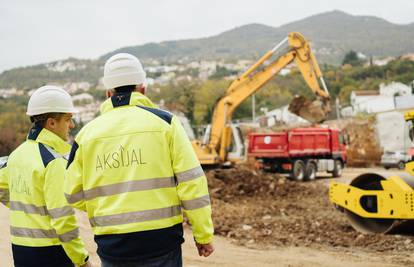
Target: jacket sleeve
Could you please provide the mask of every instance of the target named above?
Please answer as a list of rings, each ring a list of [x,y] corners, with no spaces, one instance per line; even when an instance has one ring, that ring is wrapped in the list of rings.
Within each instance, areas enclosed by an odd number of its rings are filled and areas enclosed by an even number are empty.
[[[177,191],[183,209],[191,224],[194,237],[197,243],[202,244],[206,244],[212,242],[214,231],[211,214],[212,213],[206,177],[192,146],[179,120],[174,116],[171,122],[172,132],[170,147],[173,168],[177,181]]]
[[[73,208],[69,206],[64,196],[63,188],[64,178],[64,172],[66,165],[66,160],[62,158],[57,158],[49,163],[46,168],[44,188],[44,196],[47,209],[51,218],[51,224],[57,234],[63,248],[68,256],[75,265],[82,265],[88,260],[88,253],[79,235],[79,229]]]
[[[7,163],[6,163],[2,166],[0,166],[0,203],[4,204],[7,207],[9,207],[9,179],[7,169]]]
[[[83,169],[82,156],[81,149],[76,141],[75,141],[72,146],[67,166],[64,185],[64,190],[66,198],[69,204],[73,207],[81,210],[86,211],[85,201],[84,197],[83,188]]]

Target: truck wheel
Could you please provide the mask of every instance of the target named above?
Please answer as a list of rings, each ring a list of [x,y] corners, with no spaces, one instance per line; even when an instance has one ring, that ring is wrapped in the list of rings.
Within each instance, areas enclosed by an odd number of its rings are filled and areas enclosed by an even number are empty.
[[[303,161],[301,160],[296,160],[293,165],[292,171],[291,175],[293,180],[299,181],[303,181],[305,176],[305,165]]]
[[[306,163],[305,174],[305,180],[306,180],[310,181],[315,179],[316,178],[316,174],[317,168],[315,163],[311,161],[309,161]]]
[[[405,169],[405,163],[401,161],[398,163],[398,169],[402,170]]]
[[[334,169],[332,173],[333,177],[340,177],[342,174],[342,162],[339,160],[335,160],[334,163]]]

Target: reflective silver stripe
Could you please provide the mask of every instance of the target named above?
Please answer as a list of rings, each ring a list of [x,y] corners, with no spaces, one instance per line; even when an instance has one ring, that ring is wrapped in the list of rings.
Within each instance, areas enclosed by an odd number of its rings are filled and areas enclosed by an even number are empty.
[[[54,219],[67,216],[72,215],[74,214],[74,210],[69,206],[64,206],[66,207],[50,209],[48,211],[51,217]]]
[[[43,144],[46,149],[55,157],[53,158],[61,158],[64,156],[58,153],[53,149],[47,145]]]
[[[204,207],[210,205],[210,199],[209,195],[206,195],[195,199],[182,201],[182,207],[186,210],[192,210]]]
[[[76,229],[70,231],[63,234],[58,235],[59,240],[62,242],[69,242],[79,237],[79,230],[78,228],[74,228]]]
[[[108,226],[125,224],[132,223],[142,222],[167,218],[173,217],[181,214],[181,206],[173,206],[159,209],[148,210],[133,212],[124,213],[113,215],[98,216],[90,218],[90,222],[92,226]]]
[[[9,203],[9,190],[7,189],[0,189],[0,202],[4,204],[4,205],[8,205],[6,204]]]
[[[46,206],[36,206],[32,204],[27,204],[17,201],[10,201],[10,210],[15,211],[22,211],[29,214],[38,214],[44,216],[49,215]]]
[[[204,176],[204,172],[201,166],[199,166],[197,167],[180,173],[176,173],[176,176],[179,183],[184,182],[185,182],[201,177],[199,176]]]
[[[11,232],[11,235],[21,237],[40,238],[57,238],[57,235],[54,229],[49,230],[39,229],[24,228],[11,226],[10,228]]]
[[[99,197],[131,192],[163,188],[174,187],[175,185],[174,177],[164,177],[162,178],[154,178],[142,180],[130,181],[114,184],[101,186],[90,189],[89,190],[81,191],[71,195],[65,194],[68,203],[72,204],[82,200],[90,200]]]
[[[66,194],[65,192],[65,196],[69,204],[72,204],[78,202],[82,200],[84,200],[84,191],[79,191],[79,192],[72,194]]]
[[[89,200],[93,199],[97,197],[106,196],[124,193],[129,192],[141,191],[145,190],[158,189],[162,188],[175,187],[175,182],[173,177],[167,177],[163,178],[156,178],[141,180],[129,181],[120,183],[101,186],[90,189],[84,191],[85,199]]]

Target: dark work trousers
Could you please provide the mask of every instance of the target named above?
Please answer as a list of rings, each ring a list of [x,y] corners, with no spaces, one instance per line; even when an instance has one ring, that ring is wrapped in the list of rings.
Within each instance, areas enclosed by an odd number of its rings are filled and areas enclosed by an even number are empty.
[[[55,267],[75,267],[75,265],[71,263],[65,263],[67,264],[57,265],[52,265]],[[28,267],[25,265],[20,265],[16,264],[13,266],[18,267]]]
[[[181,245],[180,247],[164,255],[155,258],[138,261],[118,261],[114,262],[106,260],[101,257],[102,267],[182,267],[182,256]]]

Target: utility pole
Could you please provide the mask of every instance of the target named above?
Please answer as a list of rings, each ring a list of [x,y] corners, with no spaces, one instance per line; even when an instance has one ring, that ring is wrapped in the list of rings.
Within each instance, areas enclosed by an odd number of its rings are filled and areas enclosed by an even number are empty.
[[[340,109],[339,98],[337,97],[335,101],[337,119],[339,120],[340,118]]]
[[[253,94],[252,97],[252,121],[255,122],[255,94]]]

